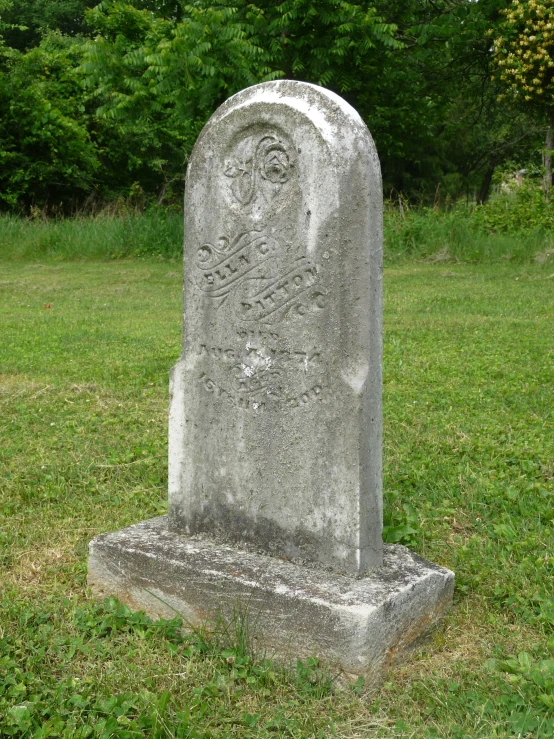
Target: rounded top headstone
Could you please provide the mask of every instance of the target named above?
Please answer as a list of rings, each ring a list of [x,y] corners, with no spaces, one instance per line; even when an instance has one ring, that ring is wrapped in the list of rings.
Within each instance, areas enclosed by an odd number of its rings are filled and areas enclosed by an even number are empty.
[[[286,556],[312,560],[356,575],[381,563],[381,337],[382,199],[379,163],[369,131],[356,111],[335,93],[307,83],[285,80],[255,85],[231,97],[211,117],[197,140],[188,168],[185,201],[184,341],[182,358],[174,370],[170,423],[170,519],[172,528],[187,533],[205,533]]]

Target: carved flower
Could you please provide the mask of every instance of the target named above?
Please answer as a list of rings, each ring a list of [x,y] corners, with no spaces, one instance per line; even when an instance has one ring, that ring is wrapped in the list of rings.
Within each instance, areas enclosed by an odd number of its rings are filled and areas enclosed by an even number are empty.
[[[271,133],[262,137],[248,136],[236,146],[234,156],[224,162],[223,174],[232,180],[230,189],[234,197],[244,206],[249,205],[260,193],[260,179],[279,186],[289,181],[292,164],[283,142]],[[265,199],[274,197],[281,188],[277,187],[261,193]]]
[[[235,180],[231,189],[236,198],[244,205],[248,204],[251,200],[253,196],[253,186],[251,171],[251,162],[241,163],[234,162],[225,168],[224,175]]]
[[[211,259],[213,255],[213,246],[210,244],[204,244],[198,249],[197,254],[197,264],[204,264],[208,263]]]
[[[281,144],[274,144],[266,154],[261,164],[260,173],[263,178],[275,184],[284,184],[289,178],[289,158]]]

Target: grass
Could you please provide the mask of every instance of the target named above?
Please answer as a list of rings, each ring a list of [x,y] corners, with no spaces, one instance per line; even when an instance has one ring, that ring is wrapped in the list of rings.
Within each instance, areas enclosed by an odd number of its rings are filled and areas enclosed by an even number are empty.
[[[457,572],[455,606],[433,641],[409,663],[392,671],[380,694],[368,694],[362,686],[322,670],[315,660],[283,667],[249,651],[240,635],[203,631],[183,636],[177,621],[152,622],[111,600],[99,605],[90,598],[85,585],[87,542],[95,535],[165,512],[168,371],[179,355],[181,335],[181,268],[177,262],[128,259],[116,261],[0,262],[0,401],[1,407],[0,486],[0,736],[129,739],[136,737],[416,737],[444,739],[519,737],[546,739],[554,735],[554,460],[554,311],[552,267],[545,263],[449,264],[404,261],[385,270],[385,473],[387,537]]]
[[[536,218],[533,209],[517,208],[518,203],[505,210],[501,201],[493,201],[488,210],[472,211],[461,207],[451,210],[417,209],[403,210],[390,206],[385,209],[385,259],[388,264],[398,264],[415,259],[443,262],[489,263],[509,261],[517,263],[536,262],[554,267],[554,233],[552,226],[554,215],[544,222]],[[182,214],[154,208],[141,213],[123,207],[118,211],[58,220],[31,220],[8,215],[0,216],[0,258],[12,261],[117,258],[133,256],[153,256],[179,259],[182,252],[183,234]]]
[[[152,209],[142,213],[124,209],[120,212],[111,213],[107,211],[95,216],[85,216],[63,219],[45,219],[33,220],[10,215],[0,216],[0,258],[13,260],[74,259],[119,258],[128,256],[159,255],[174,257],[182,253],[183,233],[183,219],[181,214],[168,212],[161,209]]]
[[[385,212],[385,259],[389,264],[398,263],[416,258],[445,263],[451,262],[488,263],[507,261],[514,263],[524,263],[534,261],[541,264],[549,262],[554,267],[554,230],[539,225],[530,215],[526,222],[522,213],[519,222],[510,222],[507,230],[499,219],[498,231],[486,220],[486,216],[499,209],[500,203],[494,201],[483,209],[471,210],[459,207],[452,210],[414,209],[404,213],[396,208],[390,207]]]

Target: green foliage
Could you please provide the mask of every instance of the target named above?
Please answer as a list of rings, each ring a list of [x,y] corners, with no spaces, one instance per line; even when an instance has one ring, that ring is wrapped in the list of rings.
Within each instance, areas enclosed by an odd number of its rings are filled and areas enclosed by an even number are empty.
[[[250,68],[262,52],[246,38],[240,23],[234,21],[234,8],[190,8],[190,16],[183,22],[160,17],[124,2],[104,2],[87,15],[98,34],[94,40],[86,43],[80,69],[84,84],[97,108],[96,117],[104,132],[101,136],[109,137],[113,127],[117,133],[115,144],[107,144],[116,171],[126,170],[125,162],[118,164],[116,150],[123,138],[135,156],[136,178],[147,192],[158,190],[163,193],[172,182],[182,189],[186,157],[207,117],[230,90],[231,82],[240,88],[277,75],[259,70],[257,76]]]
[[[408,502],[402,502],[400,493],[388,490],[384,492],[383,537],[383,541],[393,544],[398,543],[409,545],[413,544],[415,540],[414,536],[419,533],[419,524],[417,512],[412,504]]]
[[[547,206],[541,196],[523,189],[504,196],[498,196],[482,207],[475,209],[459,207],[449,211],[402,206],[402,210],[389,203],[385,215],[385,259],[388,264],[414,257],[440,262],[468,262],[495,263],[510,260],[522,264],[533,260],[548,267],[554,263],[554,245],[552,235],[551,206]],[[3,258],[16,260],[29,259],[73,259],[122,258],[132,256],[150,256],[181,260],[184,234],[182,214],[177,210],[148,207],[143,213],[117,202],[112,211],[105,211],[95,216],[78,216],[74,218],[58,219],[28,218],[9,216],[0,217],[0,240]],[[396,526],[400,523],[391,521],[390,526]]]
[[[502,0],[481,0],[477,3],[455,2],[414,3],[410,2],[377,3],[378,11],[398,25],[397,38],[405,44],[401,50],[386,49],[370,80],[354,104],[361,111],[374,136],[382,163],[385,193],[391,196],[402,193],[413,201],[442,203],[475,192],[479,201],[486,199],[489,187],[488,180],[497,165],[509,157],[527,157],[536,143],[536,128],[525,115],[514,116],[497,102],[497,90],[489,74],[490,54],[487,30],[496,23]]]
[[[277,667],[268,659],[257,660],[228,641],[225,648],[219,646],[219,634],[200,631],[184,634],[181,619],[153,621],[142,612],[134,613],[114,599],[108,599],[102,604],[89,603],[76,607],[67,599],[61,606],[61,614],[47,607],[34,613],[20,606],[2,606],[2,615],[5,623],[25,634],[25,642],[0,638],[0,734],[7,737],[60,737],[70,739],[132,739],[136,737],[149,737],[153,739],[200,738],[211,736],[208,724],[221,720],[215,707],[232,685],[267,695],[287,681],[304,701],[316,701],[329,694],[331,681],[315,659],[297,662],[296,668],[289,672]],[[129,650],[131,657],[139,652],[139,645],[148,645],[186,670],[193,671],[197,662],[209,661],[212,671],[211,679],[192,687],[186,706],[179,705],[168,690],[151,691],[146,686],[134,691],[117,690],[114,694],[104,690],[87,677],[76,677],[75,664],[85,660],[108,660],[112,654]],[[228,722],[244,727],[244,736],[259,736],[259,732],[299,730],[299,722],[281,710],[266,718],[242,711]],[[63,628],[60,622],[62,614],[68,622]],[[46,665],[56,668],[45,672]]]
[[[504,691],[502,697],[503,702],[509,711],[508,725],[512,728],[514,735],[527,735],[536,732],[546,736],[554,733],[554,659],[537,660],[524,651],[515,656],[511,656],[504,659],[492,658],[486,663],[489,669],[503,673],[507,676],[507,686],[511,688]]]
[[[509,195],[495,197],[490,202],[476,208],[465,207],[460,205],[450,210],[442,210],[431,208],[409,208],[406,203],[399,208],[390,205],[385,212],[385,259],[389,261],[417,257],[439,262],[450,262],[454,261],[491,263],[508,260],[521,263],[535,260],[540,263],[549,264],[553,262],[554,252],[552,234],[551,208],[544,203],[544,196],[538,190],[522,188]]]
[[[181,644],[185,642],[182,630],[183,622],[179,617],[169,620],[161,619],[154,622],[141,611],[133,612],[125,605],[119,602],[114,598],[108,598],[102,603],[93,603],[84,608],[79,608],[75,610],[74,622],[79,631],[87,638],[96,639],[111,637],[117,634],[134,634],[142,638],[162,638],[173,644]]]
[[[456,608],[428,653],[401,672],[392,672],[382,693],[368,696],[359,683],[342,687],[310,659],[285,671],[251,651],[243,613],[216,632],[181,633],[178,619],[154,623],[113,600],[100,604],[88,602],[85,592],[87,545],[92,536],[165,512],[167,492],[167,372],[182,350],[181,266],[149,259],[116,261],[2,263],[0,318],[2,333],[0,483],[0,734],[28,739],[45,727],[68,739],[90,727],[94,738],[109,730],[113,736],[179,736],[224,737],[335,736],[507,739],[526,726],[533,739],[551,739],[552,711],[541,697],[551,689],[534,678],[534,668],[551,680],[543,668],[554,627],[553,576],[554,471],[550,444],[554,404],[552,381],[552,268],[533,264],[462,265],[405,261],[385,271],[384,400],[385,516],[389,540],[409,542],[413,550],[456,571]],[[485,668],[487,658],[505,662],[524,652],[532,664],[512,682],[509,673]],[[409,524],[414,532],[392,532],[392,528]]]
[[[480,202],[487,198],[494,169],[510,158],[526,162],[539,133],[524,111],[513,117],[496,102],[498,90],[489,75],[490,40],[485,31],[497,23],[501,0],[484,0],[474,3],[440,0],[436,3],[324,0],[315,5],[309,0],[288,0],[242,4],[227,0],[214,5],[205,0],[107,0],[84,12],[83,0],[1,1],[0,20],[5,39],[0,62],[0,137],[6,166],[0,184],[0,204],[7,210],[28,212],[32,206],[54,213],[67,213],[84,204],[89,209],[140,190],[150,202],[173,203],[181,198],[187,158],[203,124],[219,104],[231,94],[254,83],[285,77],[319,83],[346,96],[367,122],[376,141],[383,168],[385,191],[392,195],[401,192],[413,199],[455,199],[474,189]]]
[[[456,573],[460,593],[481,593],[491,605],[519,623],[539,624],[548,632],[554,628],[554,600],[550,586],[554,562],[544,536],[550,537],[553,508],[553,471],[545,453],[553,423],[552,411],[544,406],[551,389],[549,370],[552,336],[547,327],[552,315],[552,268],[501,266],[420,265],[415,268],[408,264],[392,270],[398,280],[392,296],[390,278],[388,304],[385,316],[385,419],[386,499],[395,511],[386,515],[400,523],[411,522],[403,505],[410,504],[418,514],[413,538],[419,551],[433,560],[443,555]],[[436,530],[436,549],[428,537]]]
[[[554,8],[551,1],[531,0],[512,0],[509,6],[501,10],[503,19],[496,29],[489,32],[494,37],[493,56],[496,71],[506,90],[500,99],[507,97],[517,105],[535,105],[541,108],[552,108],[554,104],[554,58]]]
[[[159,125],[146,125],[131,121],[126,124],[97,116],[85,88],[79,66],[83,59],[83,42],[56,33],[48,33],[38,46],[24,53],[0,45],[0,207],[16,211],[42,210],[49,213],[61,214],[71,212],[78,205],[88,207],[121,197],[136,200],[147,191],[155,201],[172,200],[174,186],[179,194],[182,189],[185,153],[192,144],[192,139],[187,143],[180,133],[170,127],[171,121],[159,115]]]
[[[374,8],[340,0],[324,0],[316,10],[308,0],[287,0],[278,4],[266,2],[238,6],[227,0],[216,5],[200,0],[184,5],[181,20],[156,17],[125,2],[106,0],[87,15],[89,23],[102,35],[87,47],[89,58],[84,67],[92,82],[115,99],[108,101],[108,110],[133,109],[133,104],[146,88],[155,95],[165,93],[165,103],[172,102],[180,113],[209,112],[229,94],[253,83],[284,76],[304,79],[343,91],[362,89],[363,66],[373,50],[387,47],[398,48],[402,45],[394,38],[396,27],[383,21]]]
[[[38,202],[42,205],[51,202],[57,204],[77,196],[84,198],[93,185],[95,174],[99,166],[98,157],[86,126],[84,94],[76,74],[76,64],[79,57],[78,47],[61,35],[56,33],[48,35],[39,46],[24,54],[6,47],[0,47],[0,206],[13,208]]]
[[[105,1],[86,15],[98,35],[84,45],[84,60],[80,67],[86,87],[97,106],[97,118],[108,120],[126,136],[149,139],[149,151],[140,157],[156,168],[161,182],[182,181],[184,155],[190,151],[203,124],[216,107],[229,95],[249,85],[286,76],[305,79],[346,91],[364,88],[364,60],[382,47],[399,47],[394,38],[395,27],[382,21],[373,8],[337,0],[326,0],[315,9],[307,0],[241,5],[225,2],[215,5],[198,0],[183,7],[181,18],[159,16],[126,2]],[[154,182],[146,182],[145,189],[151,192]]]
[[[475,212],[475,219],[491,232],[518,233],[524,233],[534,230],[552,231],[554,227],[554,203],[545,200],[544,191],[532,183],[527,183],[493,199]]]
[[[11,0],[2,14],[4,22],[11,26],[4,34],[6,45],[21,51],[27,50],[39,44],[43,34],[48,31],[58,31],[65,35],[73,36],[83,33],[86,29],[84,18],[84,12],[91,4],[90,0],[35,0]]]

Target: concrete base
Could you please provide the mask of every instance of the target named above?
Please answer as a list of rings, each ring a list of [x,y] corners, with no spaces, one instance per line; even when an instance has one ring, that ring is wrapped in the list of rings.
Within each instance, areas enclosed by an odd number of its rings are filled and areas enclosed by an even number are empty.
[[[153,616],[174,617],[177,613],[192,626],[208,622],[217,614],[228,619],[238,608],[247,611],[251,633],[257,644],[271,655],[287,658],[318,656],[326,663],[350,673],[365,675],[371,685],[382,680],[388,668],[425,636],[447,611],[452,599],[454,576],[451,571],[428,562],[399,545],[385,545],[384,565],[367,578],[357,579],[208,541],[188,538],[169,532],[165,516],[140,523],[114,533],[97,536],[90,544],[88,583],[97,597],[115,596],[134,609],[140,609]]]

